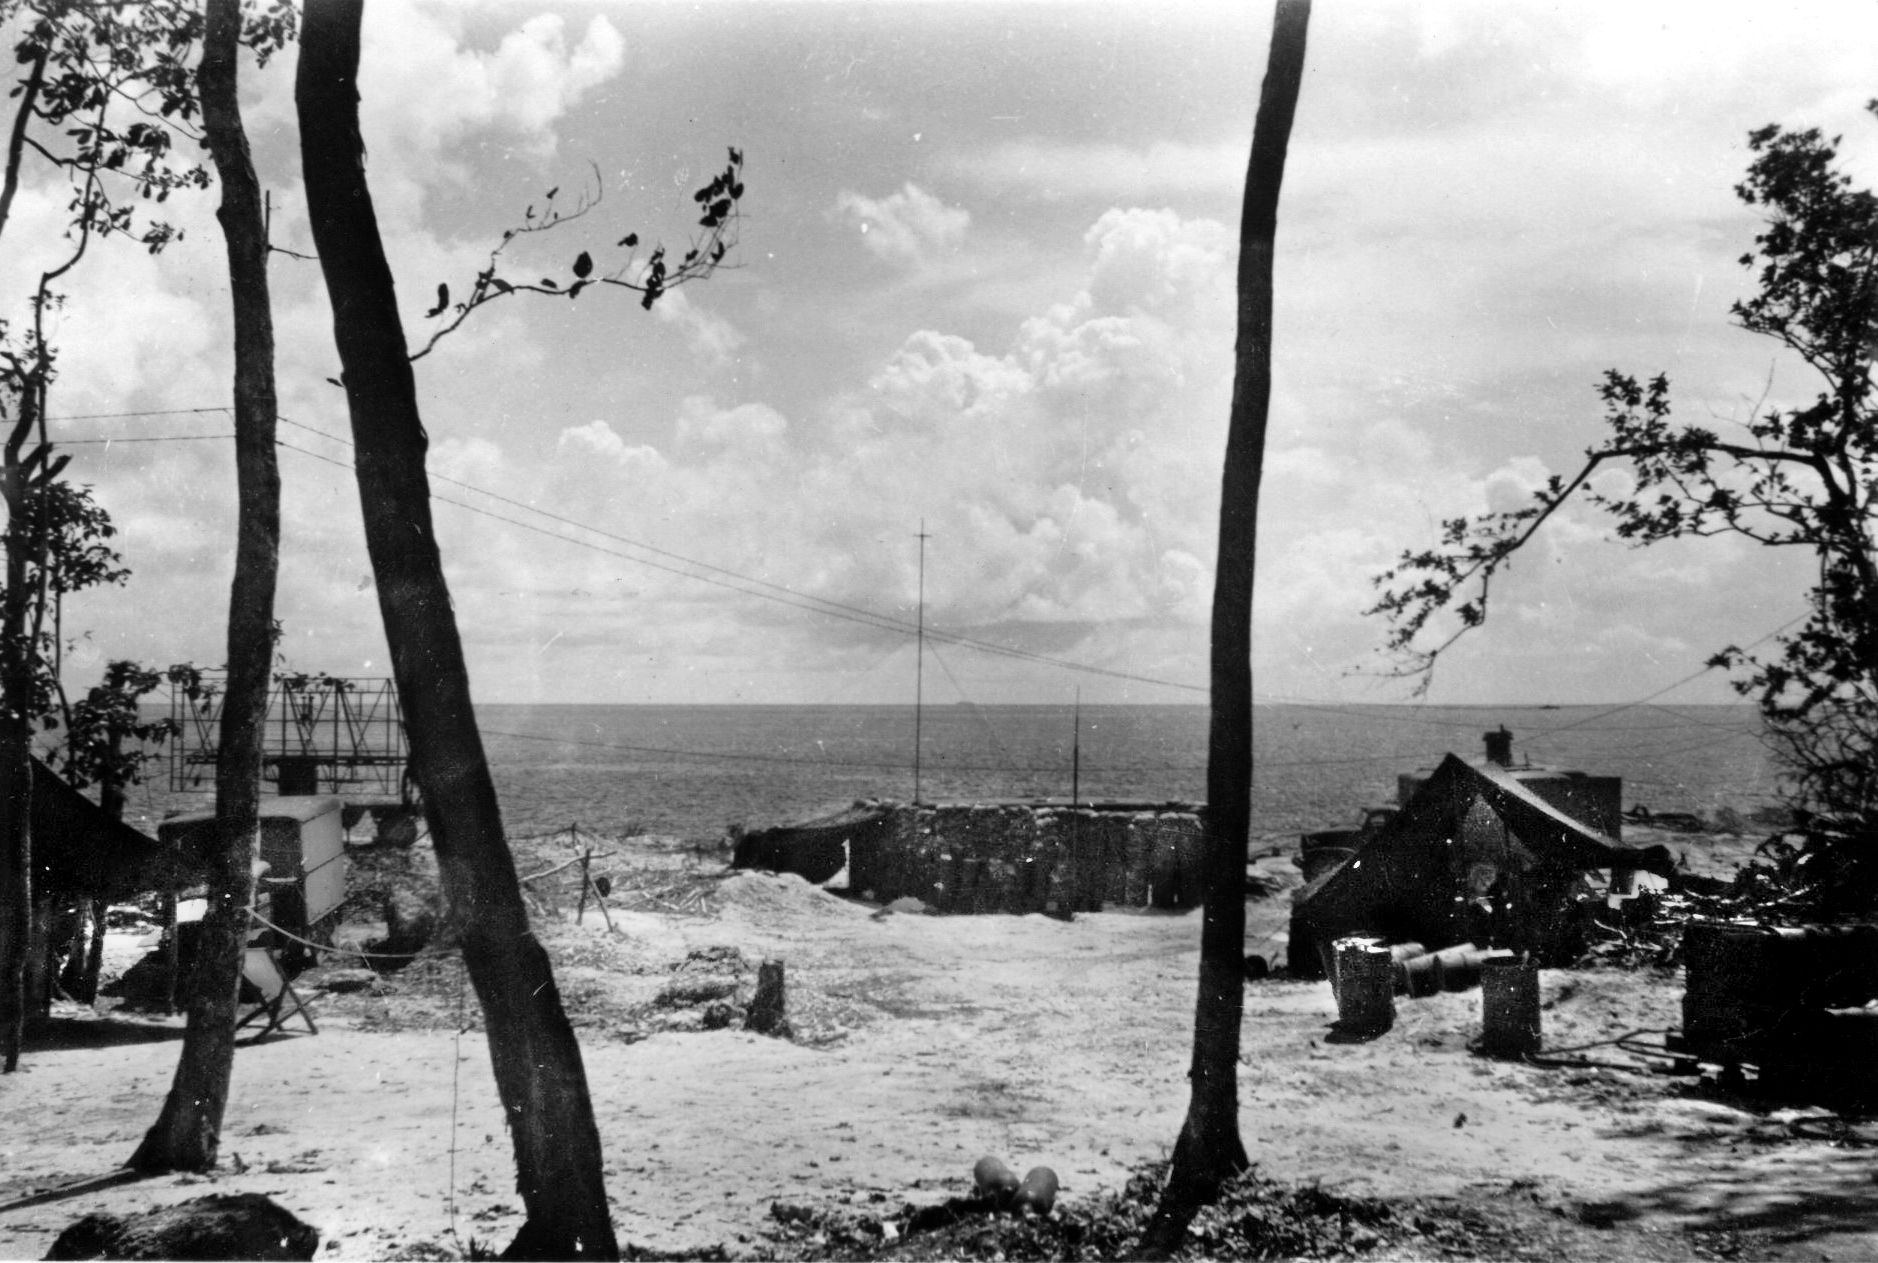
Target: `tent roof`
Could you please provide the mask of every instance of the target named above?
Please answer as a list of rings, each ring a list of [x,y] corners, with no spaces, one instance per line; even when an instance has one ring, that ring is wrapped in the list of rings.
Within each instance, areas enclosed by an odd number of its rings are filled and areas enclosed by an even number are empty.
[[[1661,860],[1656,850],[1627,847],[1547,802],[1509,771],[1492,765],[1475,766],[1449,753],[1394,818],[1366,840],[1344,864],[1303,887],[1294,897],[1295,906],[1307,920],[1335,919],[1392,901],[1410,886],[1433,879],[1440,868],[1424,852],[1429,842],[1453,836],[1471,802],[1483,799],[1528,849],[1545,862],[1579,870],[1619,867],[1656,870]]]
[[[36,757],[32,764],[31,823],[36,880],[50,891],[117,900],[148,890],[179,889],[202,880],[193,863],[162,846],[157,840],[110,816]]]

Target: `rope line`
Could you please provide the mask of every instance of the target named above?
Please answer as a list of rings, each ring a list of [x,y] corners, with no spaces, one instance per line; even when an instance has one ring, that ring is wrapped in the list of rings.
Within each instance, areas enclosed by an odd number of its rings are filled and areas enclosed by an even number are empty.
[[[273,923],[261,915],[251,905],[247,910],[252,919],[268,929],[288,939],[321,952],[349,956],[369,961],[376,959],[385,960],[414,960],[427,957],[434,958],[458,954],[450,951],[422,951],[414,953],[395,953],[368,951],[318,943],[295,934]]]
[[[463,1019],[464,1003],[464,974],[466,966],[459,955],[456,1017],[454,1021],[450,1136],[447,1199],[449,1233],[457,1240],[456,1217],[456,1161],[459,1112],[459,1089],[461,1058],[460,1046],[465,1027]]]

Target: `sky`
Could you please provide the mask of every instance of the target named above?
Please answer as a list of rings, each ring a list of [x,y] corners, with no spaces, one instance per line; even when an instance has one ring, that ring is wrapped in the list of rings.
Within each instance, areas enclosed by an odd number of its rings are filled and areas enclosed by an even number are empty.
[[[489,702],[823,703],[1204,702],[1219,482],[1232,375],[1238,213],[1271,21],[1268,7],[1236,3],[371,3],[360,78],[368,173],[413,350],[429,338],[438,283],[462,293],[528,211],[598,200],[588,213],[502,251],[503,276],[564,275],[579,251],[630,269],[625,233],[682,248],[697,228],[692,192],[741,149],[746,187],[737,245],[718,274],[669,294],[648,314],[627,291],[511,298],[481,309],[416,364],[439,536],[478,700]],[[1254,626],[1260,701],[1393,702],[1412,693],[1388,672],[1372,577],[1455,515],[1511,505],[1598,440],[1602,371],[1669,374],[1679,415],[1723,427],[1816,390],[1803,369],[1729,323],[1757,220],[1735,197],[1752,129],[1771,123],[1841,135],[1845,169],[1878,185],[1878,6],[1850,3],[1346,3],[1317,5],[1279,212],[1272,417],[1263,485]],[[110,660],[221,662],[234,521],[227,268],[210,192],[172,199],[186,238],[159,256],[106,242],[72,274],[59,320],[54,435],[116,523],[130,581],[67,603],[67,679],[82,687]],[[1722,645],[1756,643],[1801,615],[1806,562],[1725,539],[1629,550],[1588,510],[1550,525],[1497,588],[1492,620],[1446,655],[1426,699],[1438,703],[1720,702],[1734,696],[1704,661]],[[389,673],[352,473],[330,310],[316,263],[281,252],[272,265],[282,420],[281,656],[295,670],[371,676]],[[288,51],[243,73],[244,109],[280,247],[310,254]],[[0,244],[0,314],[18,320],[30,280],[59,251],[64,189],[32,167]]]

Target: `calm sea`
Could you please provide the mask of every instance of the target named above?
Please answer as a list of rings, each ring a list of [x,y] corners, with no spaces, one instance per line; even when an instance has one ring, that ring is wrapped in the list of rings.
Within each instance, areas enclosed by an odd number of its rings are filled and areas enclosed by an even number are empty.
[[[652,833],[715,838],[734,822],[754,827],[803,819],[863,797],[912,797],[916,717],[911,708],[886,706],[485,706],[478,711],[510,833],[524,834],[579,827],[611,831],[636,823]],[[1257,708],[1254,831],[1272,836],[1353,822],[1363,805],[1393,800],[1396,776],[1430,766],[1449,751],[1471,758],[1481,753],[1481,733],[1503,724],[1514,733],[1516,759],[1625,778],[1625,806],[1708,813],[1726,805],[1744,814],[1772,799],[1776,770],[1750,707],[1439,708],[1403,706],[1275,705]],[[1082,797],[1203,800],[1207,714],[1204,706],[1086,706],[1077,725],[1072,707],[963,705],[926,708],[920,718],[920,794],[926,798],[1066,796],[1072,791],[1072,752],[1079,747]],[[151,786],[133,792],[132,814],[148,825],[173,806],[205,805],[202,798],[166,793],[160,772]]]

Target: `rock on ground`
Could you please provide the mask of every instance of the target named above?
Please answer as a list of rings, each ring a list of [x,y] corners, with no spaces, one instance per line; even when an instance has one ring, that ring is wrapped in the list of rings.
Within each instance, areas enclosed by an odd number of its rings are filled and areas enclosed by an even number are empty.
[[[128,1217],[95,1212],[71,1224],[55,1241],[45,1258],[52,1260],[126,1259],[131,1260],[219,1259],[272,1260],[312,1260],[319,1244],[319,1231],[260,1193],[215,1194]]]

